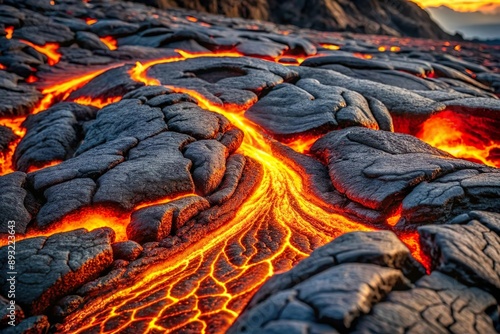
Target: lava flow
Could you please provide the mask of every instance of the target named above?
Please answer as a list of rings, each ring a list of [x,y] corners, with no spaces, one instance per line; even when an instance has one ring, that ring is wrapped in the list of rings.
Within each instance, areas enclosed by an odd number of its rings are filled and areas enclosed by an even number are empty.
[[[22,42],[30,46],[47,57],[49,66],[52,66],[58,63],[61,57],[61,55],[58,51],[59,47],[59,44],[55,43],[48,43],[42,46],[37,45],[25,40],[19,40]]]
[[[350,220],[341,215],[326,211],[315,198],[306,191],[304,181],[294,168],[274,155],[271,144],[272,139],[267,138],[256,125],[243,116],[244,107],[229,111],[212,103],[198,92],[186,88],[168,87],[174,91],[191,95],[205,109],[222,114],[245,133],[239,152],[257,161],[263,168],[262,180],[252,194],[239,209],[233,219],[221,227],[214,233],[191,245],[187,249],[152,267],[130,286],[91,302],[83,309],[66,319],[63,331],[74,333],[92,332],[113,333],[128,331],[149,333],[164,332],[221,332],[229,326],[258,287],[274,274],[287,270],[318,247],[346,232],[372,230],[373,228]],[[148,78],[146,73],[149,66],[138,63],[131,71],[131,77],[148,84],[159,84],[156,79]],[[407,240],[418,253],[417,235],[408,235]]]
[[[500,167],[500,138],[492,138],[490,135],[496,133],[495,127],[499,125],[490,124],[480,117],[470,115],[466,116],[449,111],[445,111],[434,115],[424,122],[417,137],[431,145],[451,154],[458,158],[465,159],[496,167]]]

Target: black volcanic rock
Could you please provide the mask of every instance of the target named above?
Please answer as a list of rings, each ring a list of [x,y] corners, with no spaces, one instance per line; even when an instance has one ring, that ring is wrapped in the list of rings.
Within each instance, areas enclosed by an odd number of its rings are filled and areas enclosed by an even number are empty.
[[[408,268],[412,260],[407,248],[391,232],[355,232],[346,234],[313,252],[310,256],[289,271],[275,276],[262,286],[227,333],[280,333],[284,330],[293,332],[364,333],[400,333],[408,331],[446,333],[495,333],[495,323],[497,315],[495,297],[475,287],[468,287],[439,271],[434,271],[431,275],[413,276],[414,285],[410,283],[399,269]],[[463,259],[467,259],[466,254],[459,254]],[[442,260],[447,263],[448,258]]]
[[[252,19],[265,20],[281,24],[290,24],[311,29],[331,31],[348,31],[371,34],[380,34],[396,36],[406,36],[439,39],[449,39],[453,37],[445,32],[431,19],[428,13],[415,4],[404,0],[385,0],[381,1],[371,0],[328,0],[324,1],[318,0],[297,2],[297,1],[262,0],[250,1],[218,0],[211,1],[161,0],[135,0],[135,1],[164,8],[178,7],[225,15],[231,17],[240,17]]]
[[[114,233],[109,227],[88,232],[83,229],[75,230],[70,232],[55,234],[49,237],[41,237],[26,239],[16,243],[16,301],[30,314],[39,314],[56,301],[78,287],[94,278],[111,264],[113,257],[111,246],[114,238]],[[7,295],[9,288],[9,284],[7,280],[9,269],[5,260],[0,266],[2,270],[1,275],[2,280],[1,291],[3,295]],[[0,254],[6,258],[8,247],[1,247]]]
[[[24,201],[28,194],[28,192],[23,188],[26,182],[26,174],[21,172],[15,172],[0,177],[0,233],[8,233],[8,221],[15,221],[14,229],[16,233],[20,233],[24,234],[26,232],[26,228],[32,217],[29,211],[25,206]]]
[[[476,221],[472,221],[466,225],[458,225],[428,226],[420,227],[419,232],[421,236],[423,249],[428,253],[436,269],[453,277],[457,277],[459,281],[470,286],[478,286],[496,296],[500,295],[500,254],[498,250],[500,247],[500,237],[493,231]]]
[[[399,222],[399,226],[404,226],[408,222],[419,224],[438,221],[443,222],[457,215],[473,210],[499,211],[498,200],[500,196],[500,175],[499,170],[463,160],[454,159],[452,156],[429,145],[412,136],[361,128],[350,128],[331,132],[320,139],[313,145],[311,152],[328,166],[329,174],[333,187],[350,200],[372,210],[387,212],[394,212],[401,200],[402,217]]]

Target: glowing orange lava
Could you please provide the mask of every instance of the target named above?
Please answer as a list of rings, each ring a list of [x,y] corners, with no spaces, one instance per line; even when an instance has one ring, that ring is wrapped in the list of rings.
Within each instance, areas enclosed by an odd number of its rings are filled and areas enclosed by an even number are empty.
[[[86,97],[81,97],[73,100],[73,102],[84,105],[90,105],[96,107],[100,109],[110,104],[117,102],[121,100],[121,97],[96,98]]]
[[[340,46],[332,44],[320,44],[320,46],[326,49],[333,50],[340,50]]]
[[[21,138],[25,136],[26,129],[22,127],[21,123],[25,121],[25,117],[19,117],[15,118],[5,119],[0,119],[0,125],[8,127],[20,138],[10,144],[6,152],[0,152],[0,176],[16,171],[13,166],[13,156],[16,148]]]
[[[420,246],[420,237],[417,231],[412,232],[404,232],[398,233],[399,239],[408,247],[411,252],[413,257],[425,267],[427,273],[430,274],[431,270],[431,261],[428,257],[422,250]]]
[[[225,330],[238,315],[256,290],[272,275],[287,270],[318,247],[347,232],[375,230],[373,228],[347,218],[340,212],[333,212],[326,209],[324,203],[307,190],[307,180],[300,175],[297,167],[275,155],[273,151],[273,141],[255,124],[244,117],[244,113],[253,102],[243,105],[218,105],[193,89],[167,86],[175,92],[189,94],[203,108],[223,115],[235,126],[244,131],[244,139],[238,151],[261,165],[263,170],[262,178],[252,193],[235,213],[235,217],[212,233],[203,237],[178,253],[171,256],[165,261],[154,265],[128,286],[88,302],[83,309],[71,315],[66,320],[60,331],[70,333],[82,333],[93,331],[102,333],[174,331],[185,332],[220,332]],[[115,208],[93,206],[70,214],[59,223],[47,230],[29,232],[23,237],[31,237],[69,231],[82,227],[90,230],[100,227],[112,227],[115,231],[118,241],[126,240],[126,227],[130,220],[130,213],[121,212]],[[66,100],[71,93],[102,73],[118,65],[95,71],[49,86],[42,90],[43,98],[31,114],[45,110],[57,101]],[[153,65],[201,57],[242,57],[239,52],[193,53],[177,50],[178,56],[136,64],[129,72],[131,79],[149,85],[160,85],[158,80],[147,76],[148,69]],[[306,152],[318,137],[311,136],[293,140],[288,145],[299,152]],[[400,238],[409,245],[415,258],[422,259],[417,234],[405,234]],[[101,107],[121,99],[115,96],[105,100],[84,97],[74,100],[78,103]],[[135,210],[152,205],[166,203],[178,198],[167,198],[138,205]],[[24,136],[24,130],[18,121],[9,120],[20,136]],[[297,62],[305,59],[297,56]],[[193,196],[188,194],[180,197]]]
[[[6,36],[4,36],[8,39],[11,39],[14,31],[14,27],[10,26],[6,27],[5,28]]]
[[[417,137],[431,145],[449,153],[458,158],[470,160],[492,166],[500,167],[500,158],[493,155],[494,151],[500,151],[500,141],[496,141],[490,138],[488,133],[495,133],[495,131],[483,131],[483,128],[488,126],[482,119],[477,117],[460,115],[451,111],[444,111],[430,117],[423,125]]]
[[[57,160],[53,161],[52,161],[39,166],[30,166],[28,169],[28,173],[31,173],[48,167],[55,166],[62,162],[63,161]]]
[[[113,208],[102,207],[94,206],[95,207],[81,209],[67,215],[58,223],[55,224],[49,228],[41,230],[29,230],[25,235],[17,234],[16,237],[16,242],[26,238],[30,238],[42,236],[49,236],[58,233],[73,231],[74,229],[84,228],[90,231],[97,228],[110,227],[114,230],[116,237],[115,241],[123,241],[127,240],[126,227],[130,219],[130,215],[126,213],[121,213],[117,210]],[[1,238],[0,242],[0,246],[2,246],[7,242],[6,238]]]
[[[60,83],[55,84],[47,87],[42,90],[43,98],[39,102],[32,112],[32,114],[36,114],[41,111],[45,110],[58,100],[64,100],[69,97],[70,93],[81,87],[94,78],[108,70],[115,67],[121,66],[123,64],[116,64],[116,65],[98,70],[68,79]]]
[[[313,144],[324,135],[304,135],[285,143],[288,147],[292,148],[294,151],[305,154],[308,153]]]
[[[289,269],[316,248],[346,232],[373,230],[366,225],[352,221],[341,215],[326,211],[318,199],[306,191],[304,180],[293,167],[273,154],[271,140],[253,123],[243,116],[243,110],[226,110],[192,89],[167,86],[176,92],[188,94],[197,101],[201,107],[223,115],[245,133],[239,152],[259,163],[263,168],[263,178],[253,193],[238,210],[235,217],[212,234],[191,245],[185,250],[154,266],[127,287],[102,297],[99,301],[90,302],[84,309],[67,318],[63,332],[81,333],[92,331],[103,333],[114,333],[137,330],[148,333],[159,332],[222,332],[227,328],[243,308],[255,290],[271,276]],[[130,73],[132,77],[147,84],[158,84],[155,79],[146,77],[149,66],[138,64]],[[411,246],[414,254],[419,255],[419,244],[412,235],[407,241]],[[149,295],[158,297],[145,300]]]
[[[25,81],[28,83],[34,83],[38,81],[38,78],[36,76],[32,75],[28,76]]]
[[[186,19],[191,22],[198,22],[198,19],[192,16],[187,16]]]
[[[97,22],[97,19],[90,18],[86,18],[85,20],[87,25],[92,25]]]
[[[32,47],[33,48],[37,51],[47,56],[49,65],[52,66],[58,63],[61,57],[61,55],[58,51],[59,47],[59,44],[55,43],[47,43],[43,46],[39,46],[28,41],[24,40],[19,40],[22,42]]]
[[[110,36],[105,36],[107,37],[101,37],[100,39],[108,48],[108,49],[112,51],[117,49],[117,40]]]

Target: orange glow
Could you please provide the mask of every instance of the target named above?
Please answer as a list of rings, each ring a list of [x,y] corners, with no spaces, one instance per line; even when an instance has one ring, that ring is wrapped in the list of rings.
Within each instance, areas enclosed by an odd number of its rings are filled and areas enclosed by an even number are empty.
[[[150,61],[143,64],[137,61],[135,65],[129,72],[132,79],[138,82],[142,82],[146,85],[159,85],[161,84],[157,79],[153,78],[149,78],[147,75],[147,70],[152,66],[160,64],[181,61],[186,59],[204,57],[240,57],[243,55],[237,52],[201,53],[192,53],[181,50],[174,50],[180,55],[173,57],[159,59]]]
[[[4,36],[8,39],[11,39],[14,31],[14,27],[10,26],[6,27],[5,28],[6,36]]]
[[[197,91],[187,88],[166,86],[175,92],[188,94],[203,108],[223,115],[235,126],[244,131],[244,139],[238,151],[259,164],[263,170],[262,178],[251,194],[239,208],[232,219],[208,235],[201,236],[185,249],[171,255],[163,262],[155,264],[128,286],[90,301],[85,307],[66,318],[62,332],[81,333],[93,331],[103,333],[116,333],[135,330],[139,321],[147,325],[146,331],[192,331],[189,326],[195,327],[197,332],[221,332],[228,328],[254,293],[270,276],[287,270],[314,250],[342,234],[353,231],[369,231],[375,228],[345,217],[340,208],[335,212],[308,190],[307,178],[301,175],[299,166],[274,154],[273,141],[254,123],[244,117],[244,113],[255,101],[242,105],[218,105]],[[98,206],[86,208],[70,214],[49,229],[41,231],[29,231],[25,238],[68,231],[83,227],[90,230],[100,227],[111,227],[117,233],[117,241],[126,240],[126,227],[130,221],[130,212],[122,212],[114,208]],[[47,87],[41,91],[44,96],[32,113],[40,112],[58,101],[67,99],[70,94],[97,76],[119,64],[69,79]],[[158,80],[147,76],[148,69],[154,65],[201,57],[242,57],[238,52],[194,53],[177,50],[178,56],[141,63],[137,62],[129,72],[131,79],[149,85],[161,85]],[[304,136],[287,143],[296,151],[306,153],[320,136]],[[400,239],[408,244],[414,255],[423,261],[417,235],[406,234]],[[74,102],[102,107],[107,104],[118,101],[121,97],[113,97],[103,100],[82,97]],[[134,210],[153,205],[167,203],[176,199],[194,195],[188,194],[173,198],[166,198],[140,204]],[[283,57],[294,58],[301,62],[304,57],[282,56],[274,60],[278,61]],[[24,136],[24,130],[18,123],[16,131]],[[147,296],[159,295],[163,296],[156,299],[146,300]],[[228,270],[223,276],[220,270]]]
[[[195,194],[184,194],[186,195],[181,195],[174,197],[168,197],[161,199],[155,201],[147,202],[137,205],[134,209],[134,211],[147,207],[153,206],[156,205],[166,204],[180,199],[189,197],[196,196]]]
[[[115,241],[123,241],[127,240],[126,227],[129,222],[129,215],[125,213],[121,213],[115,209],[104,207],[95,207],[81,209],[67,215],[58,223],[56,223],[48,228],[43,230],[29,231],[24,235],[16,234],[16,242],[28,238],[32,238],[42,236],[49,236],[56,233],[60,233],[72,231],[80,228],[84,228],[90,231],[98,228],[109,227],[115,231],[116,237]],[[5,237],[0,240],[0,246],[3,246],[7,241]]]
[[[387,48],[383,46],[380,46],[378,49],[379,52],[383,52],[387,51]]]
[[[58,52],[59,46],[57,43],[48,43],[43,46],[39,46],[25,40],[19,40],[22,42],[30,46],[36,50],[37,51],[47,56],[49,65],[52,66],[58,63],[62,55]]]
[[[455,51],[461,51],[461,46],[460,45],[456,45],[454,48]]]
[[[493,14],[500,9],[500,0],[473,0],[461,1],[439,0],[410,0],[416,3],[420,6],[424,8],[429,7],[438,7],[443,5],[448,7],[456,11],[466,12],[470,12],[481,11],[487,13]]]
[[[105,36],[107,37],[101,37],[100,39],[108,48],[108,49],[112,51],[117,49],[117,42],[114,38],[110,36]]]
[[[431,145],[449,153],[458,158],[470,160],[492,166],[500,167],[500,160],[492,157],[493,150],[500,150],[500,142],[496,142],[490,139],[487,134],[481,133],[482,127],[488,124],[482,124],[481,119],[476,119],[472,116],[462,116],[450,111],[443,111],[429,118],[423,125],[417,137]]]
[[[401,51],[401,48],[397,46],[391,46],[390,49],[391,52],[397,52]]]
[[[387,223],[389,226],[394,227],[398,222],[401,218],[402,212],[402,207],[400,207],[393,215],[388,218],[387,219]]]
[[[40,166],[30,166],[28,169],[28,173],[31,173],[45,168],[55,166],[62,162],[63,161],[57,160],[56,160],[44,164]]]
[[[197,22],[198,20],[198,19],[192,16],[187,16],[186,19],[191,22]]]
[[[333,50],[340,50],[340,46],[331,44],[320,44],[320,46],[326,49]]]
[[[87,25],[92,25],[97,22],[97,19],[90,18],[86,18],[88,19],[85,19]]]
[[[308,153],[313,144],[324,135],[304,135],[292,140],[288,142],[283,143],[295,151],[303,154]]]
[[[67,319],[67,331],[82,333],[99,327],[102,333],[125,331],[133,327],[133,322],[138,319],[148,324],[148,328],[160,331],[187,330],[185,326],[196,326],[198,332],[210,331],[211,321],[216,321],[218,331],[222,331],[229,326],[256,289],[274,274],[290,269],[293,264],[307,256],[312,250],[342,234],[351,231],[367,231],[373,229],[363,224],[352,221],[339,214],[326,211],[317,199],[306,191],[305,181],[295,168],[274,155],[270,139],[253,123],[242,116],[247,106],[229,110],[213,103],[201,94],[191,89],[166,86],[174,91],[187,94],[196,100],[201,107],[223,115],[244,132],[244,140],[238,151],[256,161],[263,167],[263,178],[252,194],[237,211],[235,217],[212,234],[191,245],[188,249],[154,266],[138,280],[133,282],[130,287],[114,292],[95,303],[90,303],[86,308]],[[147,296],[159,292],[163,295],[160,308],[155,308],[149,316],[138,316],[139,313],[147,313],[150,303],[141,304],[131,317],[123,313],[126,306]],[[254,243],[259,239],[259,235],[270,229],[275,236],[273,250],[257,249]],[[142,82],[156,82],[146,75],[148,67],[142,64],[130,72]],[[109,330],[103,330],[101,324],[117,316],[125,316],[118,326]],[[179,318],[174,308],[194,302],[190,314]],[[219,276],[217,268],[224,262],[234,269],[228,277]],[[248,249],[241,254],[242,260],[237,262],[230,254],[234,254],[235,245]],[[208,294],[201,292],[203,282],[213,282],[215,289]],[[162,325],[159,318],[169,316],[176,324]],[[210,297],[210,307],[201,307],[203,300]],[[188,288],[185,284],[195,278],[197,283]],[[88,319],[82,327],[78,319]],[[253,246],[246,245],[254,239]],[[78,328],[70,326],[79,322]]]
[[[20,141],[20,139],[19,139],[14,141],[14,142],[10,144],[6,151],[2,152],[0,152],[0,176],[14,172],[15,170],[12,162],[15,149]]]
[[[32,112],[32,114],[36,114],[41,111],[45,110],[58,100],[64,100],[69,97],[72,92],[80,88],[88,82],[99,75],[112,68],[117,67],[122,65],[118,64],[111,67],[106,68],[94,71],[84,75],[78,76],[62,82],[47,87],[42,90],[42,93],[44,96],[39,102]]]
[[[426,270],[427,274],[430,274],[431,270],[431,261],[422,250],[420,244],[420,237],[417,231],[412,232],[402,232],[398,233],[398,236],[401,241],[406,244],[414,258],[423,265]]]
[[[0,64],[0,70],[2,70],[7,69],[5,68],[7,67],[2,64]]]
[[[0,152],[0,176],[10,173],[15,171],[13,164],[13,156],[16,148],[21,139],[25,135],[26,129],[22,127],[21,123],[25,121],[25,117],[19,117],[15,118],[5,119],[0,119],[0,125],[8,127],[20,138],[10,144],[8,148],[5,152]]]
[[[25,81],[28,83],[33,83],[38,81],[38,78],[36,76],[32,75],[30,75]]]
[[[103,99],[105,98],[98,98],[94,99],[90,97],[81,97],[71,101],[73,102],[84,105],[90,105],[96,107],[100,109],[110,104],[117,102],[121,100],[121,97],[110,97]]]

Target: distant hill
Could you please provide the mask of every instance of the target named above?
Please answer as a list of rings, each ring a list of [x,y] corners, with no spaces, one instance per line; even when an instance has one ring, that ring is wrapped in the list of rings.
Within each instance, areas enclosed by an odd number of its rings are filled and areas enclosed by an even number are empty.
[[[491,39],[500,38],[500,14],[487,14],[480,12],[467,13],[457,12],[445,6],[433,7],[427,9],[431,16],[436,21],[447,31],[451,33],[460,32],[467,38]]]
[[[372,34],[382,34],[396,36],[402,36],[419,37],[435,39],[450,39],[454,38],[445,32],[430,18],[429,14],[414,3],[406,0],[300,0],[294,1],[272,0],[134,0],[163,8],[177,7],[225,15],[231,17],[240,17],[270,21],[281,24],[291,24],[301,27],[329,31],[347,31]]]

